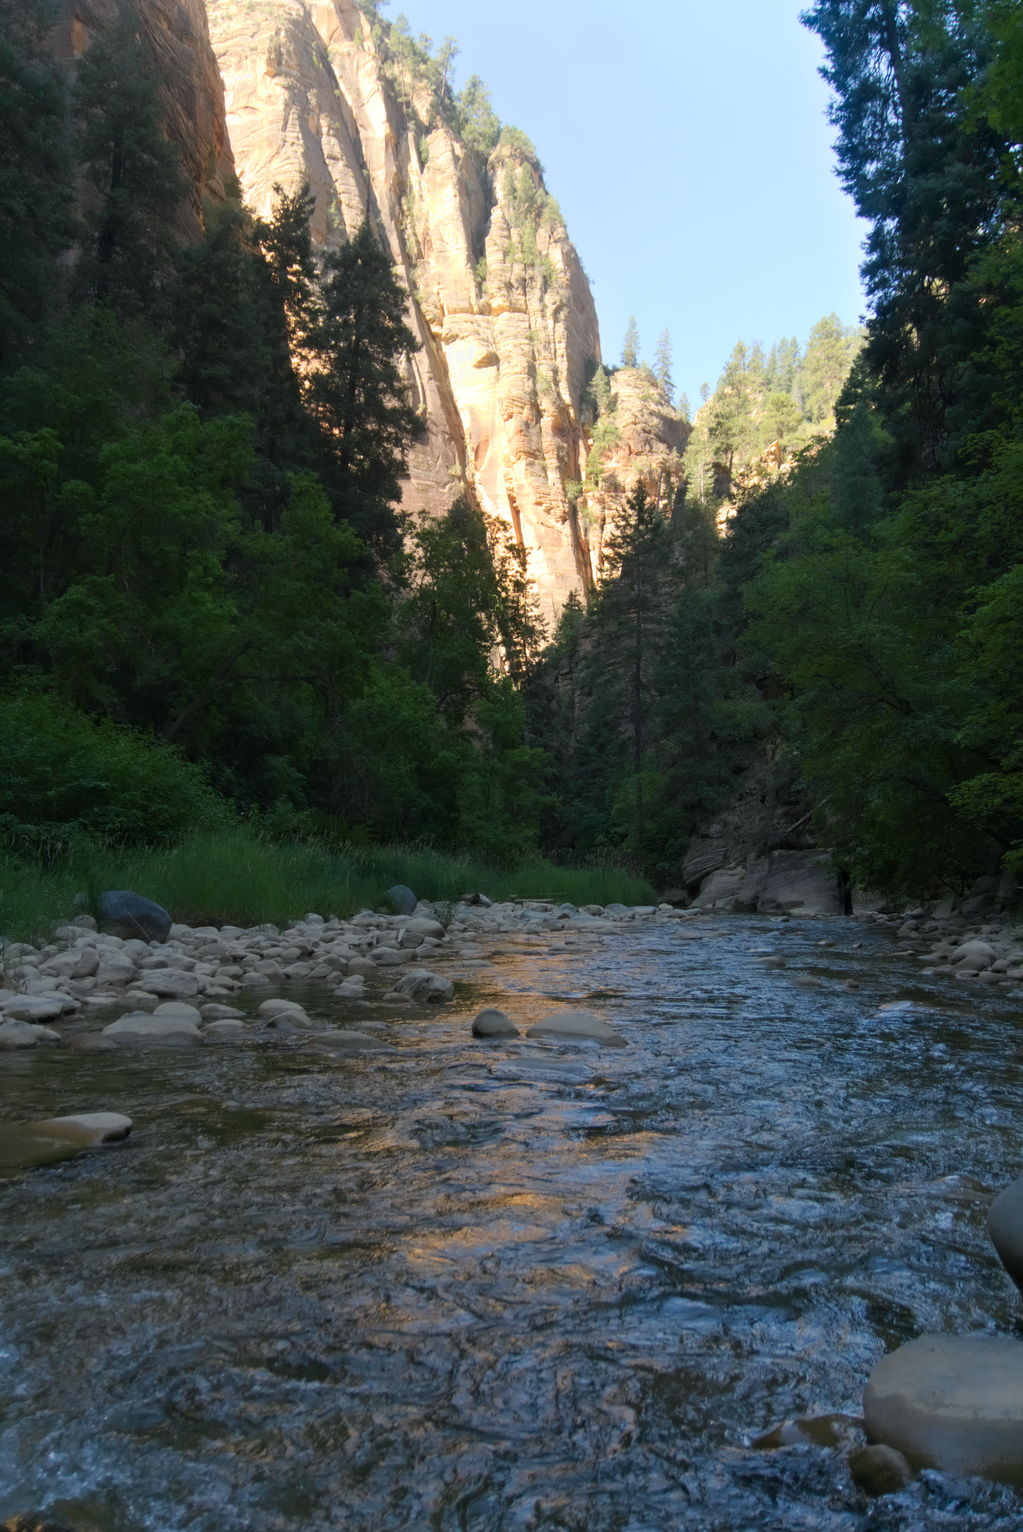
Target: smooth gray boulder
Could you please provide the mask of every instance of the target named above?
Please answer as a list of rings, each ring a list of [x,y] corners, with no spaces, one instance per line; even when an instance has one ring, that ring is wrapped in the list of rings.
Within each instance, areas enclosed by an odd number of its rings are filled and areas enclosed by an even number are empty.
[[[394,991],[417,1001],[433,1004],[438,1004],[452,1000],[454,993],[454,987],[451,981],[424,969],[412,969],[395,982],[393,987]]]
[[[56,1162],[80,1151],[125,1139],[132,1129],[132,1119],[117,1113],[102,1112],[80,1114],[22,1124],[0,1124],[0,1174],[14,1172],[28,1167]]]
[[[863,1397],[865,1425],[869,1438],[899,1451],[915,1469],[930,1468],[957,1475],[977,1475],[1001,1482],[1023,1484],[1023,1343],[998,1336],[925,1335],[887,1355],[873,1370]]]
[[[386,897],[393,907],[395,912],[400,915],[410,915],[414,913],[418,903],[416,896],[410,888],[401,884],[396,884],[387,890]]]
[[[27,1126],[34,1133],[55,1138],[85,1148],[120,1141],[128,1137],[134,1124],[130,1118],[122,1114],[110,1112],[76,1114],[33,1122]]]
[[[60,1043],[61,1035],[55,1031],[42,1025],[19,1020],[10,1020],[0,1023],[0,1051],[15,1051],[28,1048],[34,1048],[43,1043]]]
[[[527,1030],[526,1037],[568,1041],[596,1041],[607,1046],[626,1046],[626,1040],[594,1014],[585,1010],[568,1010],[549,1014]]]
[[[125,939],[138,938],[148,942],[163,942],[168,938],[173,922],[171,914],[157,903],[131,891],[113,890],[102,893],[99,900],[99,921],[101,929]]]
[[[990,967],[997,957],[996,948],[988,942],[980,939],[963,942],[950,953],[950,960],[962,972],[979,972]]]
[[[1016,1286],[1023,1292],[1023,1176],[996,1196],[989,1211],[988,1230],[1000,1260]]]
[[[0,1004],[0,1012],[5,1019],[37,1023],[43,1023],[79,1009],[79,1003],[69,996],[62,994],[38,994],[32,995],[18,994]]]
[[[125,1015],[102,1029],[103,1035],[120,1040],[155,1041],[197,1041],[200,1037],[199,1026],[186,1018],[172,1015],[164,1016],[141,1012]]]
[[[518,1037],[518,1030],[504,1011],[492,1007],[483,1009],[477,1014],[472,1023],[472,1035],[478,1038],[505,1038]]]
[[[369,1051],[380,1052],[389,1052],[394,1051],[379,1039],[351,1029],[331,1028],[316,1034],[312,1040],[319,1046],[326,1046],[342,1052],[356,1053]]]

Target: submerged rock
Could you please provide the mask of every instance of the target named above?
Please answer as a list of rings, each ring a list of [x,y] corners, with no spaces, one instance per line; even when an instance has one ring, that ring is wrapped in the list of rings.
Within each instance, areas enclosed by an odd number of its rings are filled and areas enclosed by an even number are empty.
[[[443,1003],[452,999],[454,994],[454,987],[451,981],[424,969],[412,969],[396,982],[393,987],[395,992],[415,1000],[432,1004]]]
[[[858,1448],[849,1454],[848,1461],[851,1475],[855,1484],[867,1494],[878,1497],[899,1492],[911,1483],[914,1475],[911,1465],[902,1453],[891,1447],[881,1444],[872,1444]]]
[[[593,1040],[607,1046],[626,1046],[626,1040],[594,1014],[585,1010],[568,1010],[549,1014],[527,1030],[528,1037],[575,1041]]]
[[[132,1119],[122,1114],[110,1112],[76,1114],[34,1122],[28,1125],[28,1130],[41,1136],[51,1137],[83,1147],[91,1147],[123,1140],[129,1136],[133,1126]]]
[[[1001,1482],[1023,1484],[1023,1343],[996,1336],[925,1335],[886,1356],[872,1372],[864,1397],[864,1414],[868,1437],[901,1453],[915,1469],[932,1468],[950,1474],[983,1476]]]
[[[497,1008],[485,1008],[479,1012],[472,1022],[472,1035],[478,1038],[507,1038],[519,1036],[518,1030],[504,1011]]]
[[[0,1172],[10,1172],[59,1161],[78,1152],[125,1139],[132,1130],[132,1120],[121,1114],[105,1112],[81,1114],[21,1124],[7,1124],[0,1126]]]
[[[830,1413],[823,1415],[789,1419],[753,1439],[751,1445],[758,1450],[771,1451],[784,1447],[810,1444],[823,1448],[863,1446],[862,1419],[843,1413]]]
[[[18,1513],[0,1524],[0,1532],[78,1532],[78,1529],[63,1521],[59,1521],[42,1513]]]
[[[173,1015],[167,1016],[138,1012],[125,1015],[102,1029],[105,1036],[119,1040],[154,1041],[197,1041],[200,1036],[198,1025],[187,1018]]]

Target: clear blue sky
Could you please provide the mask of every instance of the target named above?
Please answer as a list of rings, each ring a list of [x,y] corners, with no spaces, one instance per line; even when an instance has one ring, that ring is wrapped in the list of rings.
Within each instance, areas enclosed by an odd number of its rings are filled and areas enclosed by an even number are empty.
[[[817,39],[799,24],[800,0],[554,0],[389,0],[388,19],[406,14],[415,33],[457,37],[456,85],[475,72],[489,85],[497,113],[532,137],[594,289],[605,361],[618,362],[628,316],[636,314],[643,357],[651,362],[660,331],[672,332],[675,385],[686,391],[695,409],[703,381],[713,386],[736,340],[771,342],[793,334],[803,342],[816,319],[834,310],[847,325],[860,321],[864,307],[858,273],[864,231],[833,172],[832,128],[825,118],[828,90],[816,71],[822,58]]]

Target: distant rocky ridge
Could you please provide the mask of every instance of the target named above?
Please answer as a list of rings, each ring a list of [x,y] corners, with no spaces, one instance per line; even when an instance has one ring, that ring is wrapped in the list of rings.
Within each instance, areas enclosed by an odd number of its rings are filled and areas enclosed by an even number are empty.
[[[194,193],[187,220],[198,229],[204,197],[219,195],[227,178],[236,171],[246,202],[261,216],[271,212],[276,184],[292,192],[307,182],[316,200],[313,235],[321,248],[344,241],[366,216],[386,244],[410,296],[409,321],[423,348],[410,362],[410,384],[428,423],[428,437],[412,451],[404,508],[438,514],[466,490],[486,512],[501,518],[530,553],[530,574],[548,616],[594,579],[604,529],[640,479],[667,504],[680,470],[686,428],[643,374],[628,369],[614,379],[624,422],[598,494],[579,499],[591,446],[587,385],[600,356],[598,324],[588,280],[524,135],[508,134],[486,162],[462,143],[452,125],[426,110],[427,132],[402,105],[366,16],[351,0],[131,0],[175,83],[167,130],[181,143]],[[74,56],[117,14],[119,0],[65,0],[60,46]]]

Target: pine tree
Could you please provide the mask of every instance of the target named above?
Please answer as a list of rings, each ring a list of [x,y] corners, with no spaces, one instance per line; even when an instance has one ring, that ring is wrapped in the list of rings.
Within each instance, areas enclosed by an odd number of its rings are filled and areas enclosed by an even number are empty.
[[[0,372],[9,370],[28,355],[51,318],[64,285],[57,259],[71,242],[71,164],[67,150],[65,78],[47,46],[52,6],[25,7],[20,0],[0,0]]]
[[[654,376],[667,401],[670,405],[673,397],[672,362],[672,346],[670,332],[666,327],[660,334],[655,355]]]
[[[803,19],[827,47],[828,62],[822,72],[836,94],[830,114],[839,131],[837,148],[841,178],[862,216],[871,222],[863,272],[873,311],[865,353],[866,365],[880,384],[897,435],[904,475],[939,466],[954,439],[956,401],[966,355],[974,349],[987,317],[980,299],[967,282],[971,262],[999,233],[1003,191],[1000,175],[1007,145],[988,123],[965,111],[965,91],[986,67],[992,47],[972,4],[919,0],[817,0]]]
[[[143,317],[159,325],[180,241],[178,219],[186,189],[177,151],[164,133],[160,70],[150,44],[126,5],[113,26],[96,37],[78,65],[74,103],[79,167],[86,181],[82,199],[88,238],[77,268],[79,290],[86,299],[109,304],[123,317]]]
[[[645,779],[647,749],[649,744],[653,677],[663,643],[665,602],[664,592],[671,575],[670,528],[640,485],[629,498],[625,511],[606,538],[595,618],[603,680],[598,686],[613,702],[621,732],[627,743],[629,841],[636,845],[641,835],[646,802]]]
[[[412,406],[402,368],[405,359],[420,348],[404,319],[406,297],[395,277],[388,257],[367,224],[363,224],[348,243],[325,258],[322,283],[322,315],[310,341],[311,365],[304,379],[305,398],[318,427],[331,467],[329,486],[337,509],[364,536],[379,546],[392,546],[397,534],[392,510],[398,501],[409,450],[422,433],[422,419]]]
[[[630,314],[622,348],[622,365],[631,368],[639,367],[639,336],[637,323],[635,317]]]

